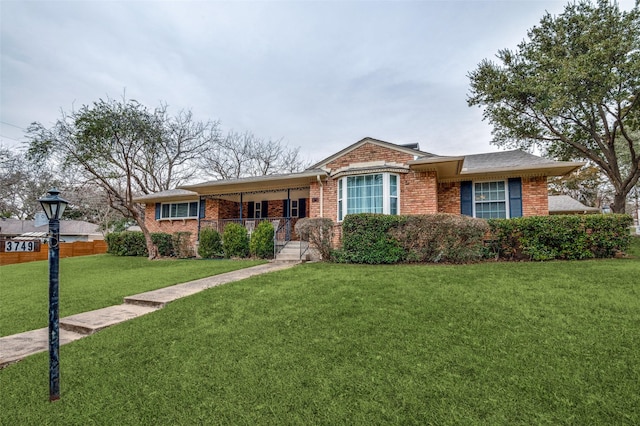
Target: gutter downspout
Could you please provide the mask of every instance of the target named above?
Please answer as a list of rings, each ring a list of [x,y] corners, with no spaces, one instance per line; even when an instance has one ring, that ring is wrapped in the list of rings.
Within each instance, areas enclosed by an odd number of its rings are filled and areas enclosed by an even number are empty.
[[[320,175],[317,175],[317,180],[320,186],[320,218],[324,217],[323,216],[323,184]]]

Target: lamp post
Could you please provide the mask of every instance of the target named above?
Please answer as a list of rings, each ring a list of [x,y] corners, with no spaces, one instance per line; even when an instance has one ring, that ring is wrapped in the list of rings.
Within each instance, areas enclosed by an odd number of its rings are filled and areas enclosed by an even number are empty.
[[[59,220],[68,204],[68,202],[57,195],[61,192],[54,188],[48,191],[48,196],[38,200],[40,203],[49,221],[49,317],[48,330],[49,352],[49,379],[50,401],[57,401],[60,397],[59,352],[59,239],[60,235]]]

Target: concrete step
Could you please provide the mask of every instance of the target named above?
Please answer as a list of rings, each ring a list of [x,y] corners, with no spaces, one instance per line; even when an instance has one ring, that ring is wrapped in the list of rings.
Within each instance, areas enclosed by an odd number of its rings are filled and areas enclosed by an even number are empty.
[[[84,313],[74,315],[60,319],[59,326],[61,329],[85,335],[89,335],[108,327],[149,313],[154,311],[158,308],[133,305],[129,304],[122,304]]]

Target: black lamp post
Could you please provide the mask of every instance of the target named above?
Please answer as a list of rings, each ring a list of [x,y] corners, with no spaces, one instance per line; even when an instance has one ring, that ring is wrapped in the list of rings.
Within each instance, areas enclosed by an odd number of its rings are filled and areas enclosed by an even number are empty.
[[[54,401],[60,399],[59,351],[59,239],[60,235],[59,220],[68,204],[68,202],[57,195],[61,192],[54,188],[48,191],[48,196],[39,200],[49,221],[49,322],[48,326],[49,354],[49,377],[50,401]]]

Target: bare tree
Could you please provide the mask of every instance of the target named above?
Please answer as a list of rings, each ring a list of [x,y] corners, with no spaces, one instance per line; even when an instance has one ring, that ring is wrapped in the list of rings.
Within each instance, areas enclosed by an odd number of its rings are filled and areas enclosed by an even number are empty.
[[[33,219],[40,206],[38,200],[50,187],[61,186],[60,180],[55,178],[55,175],[48,165],[37,166],[28,161],[23,154],[0,146],[0,217],[11,217],[24,220]]]
[[[305,168],[305,164],[299,153],[299,148],[291,148],[281,142],[283,140],[267,140],[259,138],[249,132],[239,133],[231,130],[225,137],[211,139],[212,145],[210,149],[206,151],[201,160],[200,164],[203,172],[216,179],[234,179],[251,176],[260,176],[296,172]]]

